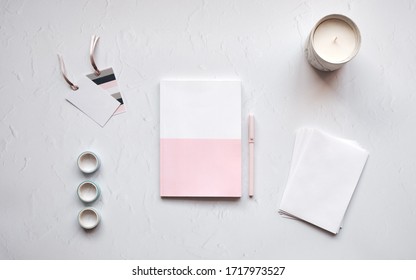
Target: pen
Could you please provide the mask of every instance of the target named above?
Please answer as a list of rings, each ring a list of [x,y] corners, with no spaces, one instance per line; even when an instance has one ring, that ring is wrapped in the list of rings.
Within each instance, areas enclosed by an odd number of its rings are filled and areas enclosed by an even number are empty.
[[[249,146],[249,195],[251,198],[254,194],[254,141],[255,137],[254,128],[254,116],[251,112],[249,115],[249,129],[248,127],[249,132],[249,136],[248,140]]]

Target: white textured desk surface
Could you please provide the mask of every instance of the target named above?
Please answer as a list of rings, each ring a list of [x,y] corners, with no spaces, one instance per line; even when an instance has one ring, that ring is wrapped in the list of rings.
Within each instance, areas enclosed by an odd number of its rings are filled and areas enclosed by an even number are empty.
[[[416,259],[416,1],[188,1],[0,1],[0,258],[9,259],[230,259],[259,259]],[[238,200],[192,199],[160,199],[159,194],[159,81],[164,78],[241,78],[243,85],[243,142],[247,140],[247,114],[251,110],[257,118],[255,199],[247,197],[247,145],[243,146],[244,196]],[[355,140],[370,151],[370,157],[346,215],[345,226],[336,237],[307,224],[282,218],[277,213],[290,165],[295,130],[304,126],[315,126],[335,135]],[[94,33],[100,36],[96,59],[98,67],[114,66],[129,112],[113,118],[105,128],[101,128],[66,102],[63,97],[68,88],[60,75],[56,53],[63,54],[71,78],[91,72],[88,56],[90,38]],[[315,71],[308,65],[303,52],[305,41],[313,25],[322,17],[331,13],[342,13],[352,18],[360,28],[363,41],[358,56],[339,71],[326,75]],[[97,152],[102,160],[102,168],[92,178],[102,187],[102,196],[94,206],[102,213],[102,224],[92,232],[84,232],[77,223],[77,213],[83,206],[76,195],[77,185],[86,178],[76,167],[78,153],[88,149]]]

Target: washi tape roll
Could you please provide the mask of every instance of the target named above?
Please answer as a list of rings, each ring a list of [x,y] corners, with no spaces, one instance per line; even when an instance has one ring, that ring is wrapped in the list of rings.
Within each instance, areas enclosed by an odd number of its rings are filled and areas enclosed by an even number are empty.
[[[91,207],[87,207],[80,211],[78,216],[78,220],[81,227],[88,230],[94,228],[98,225],[100,221],[100,217],[97,210],[96,209]]]
[[[100,161],[97,155],[92,152],[88,151],[85,151],[79,155],[78,160],[77,159],[78,166],[82,172],[89,174],[94,172],[98,169],[100,165]]]
[[[77,191],[78,196],[80,200],[86,203],[90,203],[96,201],[100,194],[100,189],[98,185],[95,183],[91,181],[84,181],[78,186]]]

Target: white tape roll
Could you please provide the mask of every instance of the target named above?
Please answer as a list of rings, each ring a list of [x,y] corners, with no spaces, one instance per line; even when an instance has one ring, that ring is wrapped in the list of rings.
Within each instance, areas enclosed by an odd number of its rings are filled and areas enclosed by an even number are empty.
[[[98,169],[100,165],[100,161],[97,155],[92,152],[88,151],[85,151],[79,155],[78,160],[77,159],[78,166],[82,172],[89,174],[94,172]]]
[[[87,230],[95,228],[99,223],[100,221],[100,217],[96,209],[91,207],[87,207],[89,208],[85,208],[79,212],[78,219],[80,226]]]

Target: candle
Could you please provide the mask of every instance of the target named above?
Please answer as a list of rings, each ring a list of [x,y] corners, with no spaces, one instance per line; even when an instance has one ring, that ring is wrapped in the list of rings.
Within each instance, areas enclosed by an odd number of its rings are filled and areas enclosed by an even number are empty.
[[[310,34],[307,42],[306,51],[307,58],[310,64],[318,70],[327,71],[333,71],[338,69],[353,58],[358,52],[361,42],[361,36],[358,28],[354,22],[346,16],[334,14],[323,18],[315,25]]]

